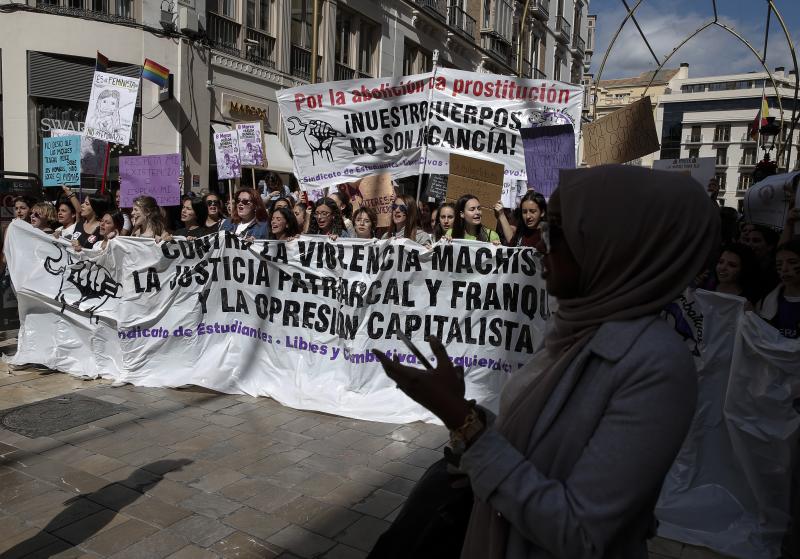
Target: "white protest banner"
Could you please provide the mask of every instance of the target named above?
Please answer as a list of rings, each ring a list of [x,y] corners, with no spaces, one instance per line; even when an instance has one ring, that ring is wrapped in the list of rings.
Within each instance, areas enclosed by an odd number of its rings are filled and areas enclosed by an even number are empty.
[[[254,122],[250,123],[240,123],[236,124],[236,130],[238,137],[238,144],[241,166],[248,167],[261,167],[266,165],[263,146],[263,136],[261,126],[261,122]]]
[[[91,175],[102,175],[105,160],[106,142],[85,136],[81,132],[81,143],[80,147],[81,155],[81,173]],[[51,129],[50,134],[51,137],[58,137],[75,135],[76,131],[72,130],[58,129]]]
[[[705,157],[701,158],[692,158],[661,160],[654,160],[652,168],[655,170],[664,170],[688,173],[702,186],[705,192],[710,180],[714,177],[716,161],[715,157]]]
[[[441,68],[435,72],[410,76],[344,81],[305,85],[278,91],[278,101],[292,149],[297,177],[303,189],[330,186],[380,172],[389,172],[396,178],[424,173],[447,174],[450,153],[456,153],[505,165],[506,180],[524,180],[526,176],[524,153],[519,130],[523,127],[562,124],[575,125],[576,143],[580,125],[582,88],[555,81],[526,79]]]
[[[94,75],[84,130],[84,135],[90,137],[109,142],[125,145],[130,144],[130,139],[140,80],[124,76],[96,71]]]
[[[219,179],[231,179],[241,177],[241,163],[237,131],[229,131],[227,132],[218,132],[214,133],[214,140],[217,168],[217,175]]]
[[[769,559],[779,556],[781,537],[788,524],[790,451],[800,433],[800,418],[793,407],[793,399],[800,395],[799,340],[786,339],[752,312],[745,312],[745,298],[689,288],[665,310],[666,317],[694,354],[698,377],[698,406],[693,422],[682,448],[664,482],[655,513],[659,521],[658,535],[681,542],[708,547],[724,555],[746,559]]]
[[[786,218],[792,199],[800,200],[800,195],[795,190],[800,179],[800,171],[770,176],[753,185],[746,191],[744,201],[744,212],[746,220],[751,223],[777,228],[782,228],[785,224]]]
[[[385,374],[370,350],[374,348],[414,365],[417,360],[396,336],[401,329],[430,357],[426,336],[440,337],[456,364],[465,366],[468,397],[495,408],[501,387],[513,372],[526,364],[543,339],[544,325],[550,311],[538,259],[531,249],[498,247],[469,241],[456,241],[428,250],[410,241],[368,241],[308,236],[292,242],[269,241],[249,243],[224,233],[191,241],[177,239],[159,244],[149,239],[118,237],[101,253],[85,250],[80,253],[27,225],[13,222],[5,243],[11,275],[24,308],[15,363],[40,363],[72,374],[97,374],[143,386],[178,386],[191,383],[223,392],[271,396],[287,406],[391,423],[433,419],[432,415],[402,394]],[[84,359],[98,346],[109,355],[83,366]]]

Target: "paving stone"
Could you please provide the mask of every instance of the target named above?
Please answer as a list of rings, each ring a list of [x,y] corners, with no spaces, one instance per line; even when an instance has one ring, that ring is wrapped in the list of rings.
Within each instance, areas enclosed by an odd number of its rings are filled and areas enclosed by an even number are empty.
[[[94,454],[90,451],[70,444],[63,444],[47,451],[41,453],[49,459],[56,460],[65,463],[73,463],[86,458]]]
[[[386,521],[368,516],[364,516],[348,527],[339,535],[336,538],[337,541],[364,551],[370,551],[374,546],[381,534],[391,525]]]
[[[41,531],[37,528],[29,528],[10,537],[0,541],[0,549],[3,559],[20,559],[27,556],[40,557],[49,557],[49,554],[45,555],[43,551],[54,544],[63,550],[72,547],[52,535]]]
[[[434,450],[438,449],[443,445],[449,442],[449,431],[443,427],[426,432],[413,440],[414,444],[423,447]]]
[[[393,442],[388,445],[379,451],[375,453],[376,457],[385,459],[388,461],[399,460],[410,454],[414,451],[414,447],[404,442]]]
[[[401,460],[404,462],[422,468],[426,468],[435,462],[443,458],[443,453],[438,451],[432,450],[425,448],[418,448]]]
[[[301,434],[288,431],[281,429],[275,429],[269,432],[268,438],[277,442],[282,442],[294,446],[299,446],[308,441],[313,440],[311,437]]]
[[[424,474],[425,469],[401,462],[389,462],[383,465],[382,465],[380,469],[385,472],[390,474],[414,481],[418,481],[420,477]]]
[[[105,508],[69,524],[53,532],[54,535],[64,540],[74,544],[78,544],[87,540],[95,535],[122,523],[128,520],[128,516],[120,515],[115,511]]]
[[[338,544],[322,556],[325,559],[363,559],[367,557],[367,553],[349,546],[342,544]]]
[[[221,489],[245,477],[244,474],[237,471],[221,468],[202,477],[190,485],[206,492],[217,492]]]
[[[134,490],[117,483],[112,483],[97,491],[84,495],[89,499],[103,506],[113,510],[118,511],[134,502],[143,496],[143,494]]]
[[[30,508],[17,514],[29,521],[33,525],[44,528],[49,532],[53,532],[96,513],[107,509],[81,496],[75,496],[53,503],[50,507],[44,506],[36,508]],[[58,492],[60,497],[62,492]]]
[[[384,437],[372,436],[369,435],[349,445],[352,449],[367,453],[375,453],[381,450],[390,444],[390,440]]]
[[[419,430],[409,425],[405,425],[390,433],[388,436],[391,440],[402,442],[410,442],[423,433]]]
[[[402,425],[396,424],[346,419],[339,421],[339,424],[349,428],[375,435],[384,436],[388,435],[398,428],[402,427]]]
[[[134,545],[130,546],[126,549],[111,556],[110,559],[161,559],[187,546],[189,542],[186,538],[169,530],[162,530],[154,534],[141,540]]]
[[[202,549],[194,545],[190,545],[167,557],[170,559],[216,559],[220,556],[206,549]]]
[[[332,475],[325,473],[316,473],[311,477],[297,484],[294,488],[307,496],[320,497],[325,496],[338,487],[345,481],[342,477]]]
[[[220,494],[229,499],[240,502],[245,501],[255,495],[270,491],[276,486],[271,483],[263,479],[243,478],[238,481],[226,486],[219,490]]]
[[[181,535],[200,547],[208,547],[234,531],[234,529],[217,520],[196,514],[179,521],[171,526],[170,530]]]
[[[210,549],[226,559],[272,559],[278,557],[283,550],[271,544],[262,541],[242,532],[234,532],[214,544]]]
[[[343,430],[344,427],[332,422],[330,423],[322,423],[302,432],[307,436],[323,440]]]
[[[268,539],[268,541],[301,557],[306,558],[311,558],[319,555],[325,552],[334,546],[336,542],[322,536],[315,534],[296,525],[290,525]]]
[[[81,546],[102,556],[108,556],[123,550],[132,545],[144,539],[148,536],[158,531],[158,528],[136,519],[131,519],[121,524],[108,529],[82,543]]]
[[[238,416],[219,413],[220,414],[210,414],[204,417],[204,421],[205,420],[213,424],[221,426],[230,428],[245,422],[244,418]]]
[[[319,498],[326,503],[349,507],[363,500],[375,490],[373,486],[351,481],[345,481],[328,494]]]
[[[258,494],[245,501],[246,505],[264,512],[272,512],[301,495],[296,491],[285,489],[274,485],[270,490]]]
[[[226,498],[222,496],[203,492],[199,492],[188,499],[180,503],[181,507],[212,518],[220,518],[226,516],[241,507],[241,503]]]
[[[352,507],[355,511],[373,516],[379,518],[383,518],[400,506],[405,500],[404,496],[381,489],[377,489],[370,495],[363,500],[357,503]]]
[[[231,415],[239,415],[248,413],[253,411],[259,409],[260,405],[256,403],[250,402],[242,402],[220,410],[220,413]]]
[[[346,447],[367,436],[363,431],[348,428],[340,424],[341,430],[326,438],[325,440],[331,443],[340,445]]]
[[[393,477],[383,485],[383,489],[402,495],[407,496],[410,494],[416,484],[416,482],[399,477]]]
[[[289,521],[276,515],[266,513],[247,507],[243,507],[228,517],[223,520],[224,523],[253,536],[265,540],[289,525]]]
[[[348,470],[346,477],[351,480],[370,485],[381,487],[395,478],[389,474],[361,465],[355,465]]]
[[[153,473],[138,467],[127,465],[123,465],[122,467],[107,473],[102,476],[104,479],[114,483],[118,483],[136,491],[143,492],[163,480],[162,476]]]
[[[185,500],[198,493],[200,491],[180,483],[167,479],[162,479],[156,486],[147,490],[146,494],[159,499],[170,504],[175,505]]]
[[[318,425],[322,422],[314,417],[300,417],[282,425],[281,424],[281,429],[295,433],[302,433]]]
[[[302,525],[306,523],[312,518],[331,507],[332,506],[315,499],[301,495],[288,503],[274,510],[274,514],[281,517],[294,524]]]
[[[125,514],[163,528],[167,527],[182,519],[191,515],[192,511],[179,507],[171,505],[159,499],[148,496],[144,496],[131,505],[122,510]]]
[[[91,454],[91,455],[74,463],[74,467],[82,471],[98,476],[102,476],[107,473],[116,470],[125,465],[122,461],[100,454]]]

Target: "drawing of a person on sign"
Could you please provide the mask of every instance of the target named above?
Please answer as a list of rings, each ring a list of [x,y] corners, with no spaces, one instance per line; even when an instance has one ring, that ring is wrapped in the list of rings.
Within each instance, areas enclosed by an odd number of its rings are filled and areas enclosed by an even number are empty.
[[[91,116],[93,117],[92,122],[87,122],[87,126],[90,126],[107,134],[114,136],[120,133],[121,129],[120,106],[120,91],[107,89],[101,92],[96,101],[95,105],[95,109]]]

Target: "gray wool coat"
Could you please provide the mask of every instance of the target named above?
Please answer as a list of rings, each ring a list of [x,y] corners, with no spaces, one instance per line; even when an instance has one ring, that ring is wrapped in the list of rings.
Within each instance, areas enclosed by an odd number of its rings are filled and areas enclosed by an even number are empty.
[[[694,364],[686,345],[664,320],[652,315],[638,319],[604,323],[569,366],[545,406],[531,434],[527,450],[523,455],[492,427],[486,430],[461,457],[461,470],[469,475],[475,498],[488,503],[511,524],[506,551],[506,558],[647,558],[646,538],[652,535],[654,524],[653,510],[664,479],[688,431],[696,406],[697,378]]]

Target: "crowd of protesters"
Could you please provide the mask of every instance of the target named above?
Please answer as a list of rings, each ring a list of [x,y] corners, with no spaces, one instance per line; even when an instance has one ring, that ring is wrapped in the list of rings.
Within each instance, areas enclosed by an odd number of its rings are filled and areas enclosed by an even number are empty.
[[[385,239],[406,238],[426,247],[442,240],[461,239],[515,247],[539,247],[542,241],[541,226],[547,219],[547,200],[531,189],[520,199],[515,209],[506,208],[500,201],[483,201],[467,193],[456,201],[437,204],[421,202],[406,194],[397,194],[389,209],[389,226],[380,228],[376,209],[364,206],[355,208],[345,190],[332,191],[314,203],[298,193],[271,185],[275,190],[244,188],[237,189],[227,204],[217,193],[183,197],[179,214],[171,224],[166,211],[150,196],[138,196],[130,209],[121,208],[118,190],[107,196],[89,195],[80,200],[78,195],[66,186],[55,204],[20,196],[14,202],[15,217],[29,222],[40,231],[70,240],[75,248],[105,248],[109,239],[126,235],[164,240],[177,236],[195,238],[225,230],[249,240],[291,240],[302,234],[325,235],[331,238]],[[800,327],[800,239],[793,235],[795,224],[800,222],[800,209],[791,207],[782,231],[746,222],[733,208],[720,208],[722,223],[722,244],[718,247],[716,263],[697,278],[693,287],[744,297],[747,310],[754,310],[787,337],[797,338]],[[493,230],[485,225],[488,211],[495,217],[496,226]]]

